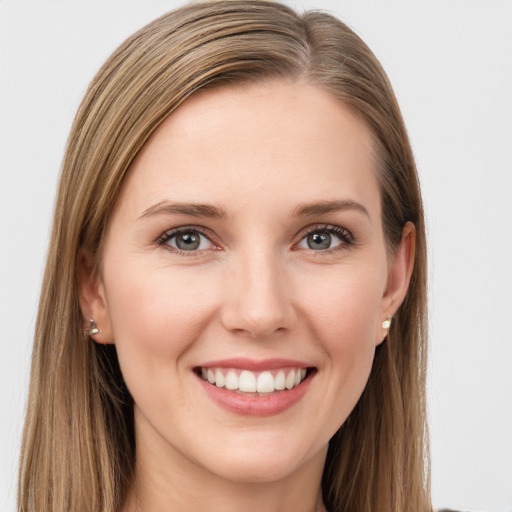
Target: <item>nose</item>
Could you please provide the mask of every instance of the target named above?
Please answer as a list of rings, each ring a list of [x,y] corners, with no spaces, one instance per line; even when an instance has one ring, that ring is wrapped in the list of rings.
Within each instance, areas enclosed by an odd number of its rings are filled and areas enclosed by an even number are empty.
[[[228,277],[225,290],[225,298],[221,313],[222,323],[227,330],[236,334],[245,335],[253,338],[264,339],[291,329],[296,321],[297,317],[293,303],[293,291],[286,267],[275,254],[253,254],[241,258],[234,266]]]

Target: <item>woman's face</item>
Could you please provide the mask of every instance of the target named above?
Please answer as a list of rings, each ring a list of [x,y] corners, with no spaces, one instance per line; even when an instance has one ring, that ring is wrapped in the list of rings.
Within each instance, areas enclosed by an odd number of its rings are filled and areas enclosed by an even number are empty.
[[[125,381],[134,399],[138,463],[168,471],[174,460],[183,471],[207,472],[228,480],[260,482],[279,479],[316,464],[321,468],[329,439],[346,419],[363,391],[371,369],[375,348],[386,336],[381,322],[396,310],[405,293],[410,265],[410,242],[402,242],[394,260],[388,260],[381,223],[381,206],[370,132],[359,117],[321,88],[303,83],[271,82],[264,84],[199,92],[189,99],[156,130],[133,163],[116,204],[105,239],[101,272],[83,306],[104,331],[96,337],[97,342],[115,343]]]

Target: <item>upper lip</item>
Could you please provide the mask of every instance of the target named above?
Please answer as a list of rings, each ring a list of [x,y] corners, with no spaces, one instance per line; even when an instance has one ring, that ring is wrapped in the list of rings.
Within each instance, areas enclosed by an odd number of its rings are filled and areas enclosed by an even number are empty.
[[[268,370],[291,367],[298,368],[309,368],[314,366],[302,361],[288,359],[276,358],[260,360],[256,360],[245,358],[231,358],[222,360],[208,361],[197,366],[200,368],[210,368],[214,367],[219,368],[234,368],[253,371],[261,371]]]

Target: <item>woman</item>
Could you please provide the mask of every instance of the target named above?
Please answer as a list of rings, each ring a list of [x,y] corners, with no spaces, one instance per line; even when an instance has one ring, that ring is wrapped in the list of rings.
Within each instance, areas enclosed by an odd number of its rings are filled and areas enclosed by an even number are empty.
[[[425,238],[419,185],[403,121],[385,73],[364,43],[340,21],[319,12],[299,16],[278,3],[235,0],[191,5],[156,20],[127,40],[109,59],[91,83],[74,122],[66,151],[36,330],[30,393],[20,471],[19,509],[55,511],[234,510],[429,510],[425,415],[426,293]]]

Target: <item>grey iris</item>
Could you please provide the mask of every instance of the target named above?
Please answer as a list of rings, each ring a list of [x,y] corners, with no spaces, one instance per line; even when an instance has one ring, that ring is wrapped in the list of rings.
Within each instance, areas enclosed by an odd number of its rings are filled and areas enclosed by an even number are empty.
[[[317,233],[319,232],[308,235],[307,240],[307,244],[310,249],[317,250],[324,250],[329,248],[331,244],[331,235],[328,233]]]
[[[183,233],[176,236],[176,245],[179,249],[184,250],[197,250],[200,244],[200,237],[197,233],[190,232],[186,233]]]

